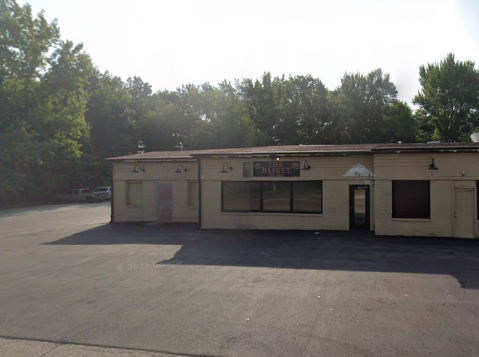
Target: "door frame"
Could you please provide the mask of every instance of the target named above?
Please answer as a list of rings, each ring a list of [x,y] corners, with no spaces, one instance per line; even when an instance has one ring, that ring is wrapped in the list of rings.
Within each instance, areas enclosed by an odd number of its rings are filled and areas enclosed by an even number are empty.
[[[455,197],[456,189],[471,189],[473,190],[474,200],[474,214],[473,219],[474,225],[473,223],[474,233],[474,238],[464,238],[465,239],[474,239],[478,237],[477,232],[477,220],[478,222],[477,215],[477,187],[468,185],[469,186],[452,186],[452,234],[451,236],[455,238],[462,238],[464,237],[457,237],[455,233]]]
[[[371,231],[370,208],[370,185],[360,185],[354,184],[356,185],[349,185],[349,230],[366,230]],[[354,190],[358,188],[366,188],[366,225],[363,227],[358,227],[353,224],[354,218]]]

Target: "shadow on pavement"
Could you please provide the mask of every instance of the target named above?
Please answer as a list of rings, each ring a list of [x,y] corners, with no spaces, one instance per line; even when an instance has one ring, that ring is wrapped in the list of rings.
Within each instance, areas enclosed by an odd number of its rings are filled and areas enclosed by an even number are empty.
[[[160,264],[171,264],[263,267],[289,269],[308,269],[389,272],[450,275],[455,277],[463,288],[479,289],[479,240],[469,240],[446,238],[418,237],[392,237],[376,236],[370,232],[326,231],[246,231],[224,230],[197,230],[196,225],[182,224],[150,225],[138,224],[106,224],[45,244],[50,245],[96,245],[129,244],[179,245],[182,246],[172,259],[157,262]]]
[[[11,208],[0,209],[0,218],[19,216],[34,213],[47,212],[51,211],[55,211],[67,208],[83,209],[98,206],[110,206],[110,202],[104,201],[105,202],[85,203],[87,202],[75,203],[65,203],[45,204],[34,206]]]

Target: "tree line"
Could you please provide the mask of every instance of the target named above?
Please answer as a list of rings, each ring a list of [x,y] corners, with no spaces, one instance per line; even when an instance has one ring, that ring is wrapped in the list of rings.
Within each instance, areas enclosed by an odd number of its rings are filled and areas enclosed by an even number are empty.
[[[442,61],[419,67],[421,89],[412,101],[420,108],[414,111],[407,104],[397,99],[397,90],[389,75],[377,69],[367,74],[345,73],[338,88],[328,89],[318,78],[308,75],[274,77],[267,71],[258,79],[246,78],[214,84],[186,84],[175,90],[153,91],[149,83],[136,76],[124,80],[108,72],[100,72],[82,46],[61,38],[57,21],[48,22],[43,12],[34,15],[29,5],[20,6],[15,0],[0,0],[0,206],[23,201],[46,200],[60,190],[68,188],[91,187],[108,184],[110,172],[104,158],[146,151],[177,150],[180,142],[188,149],[200,149],[267,145],[408,142],[433,140],[452,141],[469,140],[469,135],[479,127],[479,72],[472,61],[458,62],[451,53]]]

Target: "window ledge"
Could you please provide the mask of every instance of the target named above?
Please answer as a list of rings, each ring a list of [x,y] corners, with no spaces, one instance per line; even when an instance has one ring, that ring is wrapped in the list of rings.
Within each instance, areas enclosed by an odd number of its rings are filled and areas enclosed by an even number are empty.
[[[404,222],[429,222],[432,220],[430,219],[411,218],[392,218],[393,221]]]
[[[305,213],[277,212],[221,212],[222,215],[231,215],[252,216],[286,216],[317,217],[321,217],[323,216],[322,212],[321,214],[311,213]]]

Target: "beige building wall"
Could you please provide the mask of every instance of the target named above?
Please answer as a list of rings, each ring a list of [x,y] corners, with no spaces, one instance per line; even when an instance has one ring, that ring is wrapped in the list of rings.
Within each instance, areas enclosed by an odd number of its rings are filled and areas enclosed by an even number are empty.
[[[470,153],[465,154],[441,153],[431,154],[378,154],[374,155],[375,179],[375,212],[376,218],[375,229],[377,235],[424,236],[454,237],[454,223],[454,187],[476,187],[476,180],[479,180],[479,165],[478,154]],[[409,219],[392,217],[392,180],[430,180],[430,219]],[[435,161],[435,166],[440,169],[436,171],[428,170],[433,157]],[[477,235],[477,220],[476,222],[476,237]]]
[[[312,169],[300,171],[300,177],[243,177],[243,162],[270,161],[270,158],[201,158],[202,229],[336,230],[349,230],[349,185],[370,185],[370,229],[381,235],[453,237],[455,233],[454,206],[454,187],[468,187],[474,190],[479,179],[479,157],[473,153],[434,153],[430,154],[398,154],[346,155],[315,157],[280,157],[280,160],[299,161],[302,168],[306,159]],[[159,222],[158,203],[161,199],[158,192],[159,185],[170,185],[172,195],[171,210],[171,222],[198,222],[198,163],[191,161],[113,162],[114,200],[114,222]],[[301,181],[321,180],[323,187],[323,214],[315,214],[251,212],[221,212],[221,181]],[[392,180],[430,180],[430,219],[402,219],[392,217]],[[142,182],[142,205],[127,206],[127,182]],[[374,173],[373,177],[344,176],[348,171],[359,163]],[[435,171],[427,170],[433,157],[439,170]],[[475,230],[474,235],[478,237],[479,225],[475,214],[473,223]],[[226,173],[220,173],[225,162],[234,168]],[[146,171],[133,172],[134,165],[140,163]],[[179,164],[186,168],[187,172],[175,173]],[[476,194],[473,207],[477,207]]]
[[[349,230],[349,185],[371,185],[370,209],[371,215],[371,229],[374,229],[374,202],[373,177],[343,177],[354,165],[360,163],[373,172],[373,155],[354,155],[350,156],[308,157],[294,157],[280,158],[280,160],[291,161],[299,161],[302,168],[305,158],[311,166],[311,170],[300,170],[301,177],[247,177],[243,177],[243,162],[270,161],[270,158],[214,158],[201,159],[202,211],[202,221],[201,228],[208,229],[253,229],[294,230]],[[221,181],[304,181],[306,180],[321,180],[323,187],[323,214],[315,214],[250,212],[241,213],[233,212],[221,212]],[[220,173],[226,161],[234,169],[226,173]]]
[[[158,205],[161,200],[158,191],[158,185],[166,184],[171,185],[173,199],[171,209],[172,209],[171,222],[198,222],[198,205],[197,196],[191,193],[190,187],[195,187],[198,178],[197,169],[197,163],[192,161],[186,162],[113,162],[113,172],[114,190],[113,195],[114,213],[113,222],[158,222],[160,219],[158,212]],[[142,206],[127,206],[127,188],[128,182],[142,182]],[[136,163],[145,168],[146,171],[132,172]],[[175,173],[179,164],[182,164],[188,171],[180,173]]]

